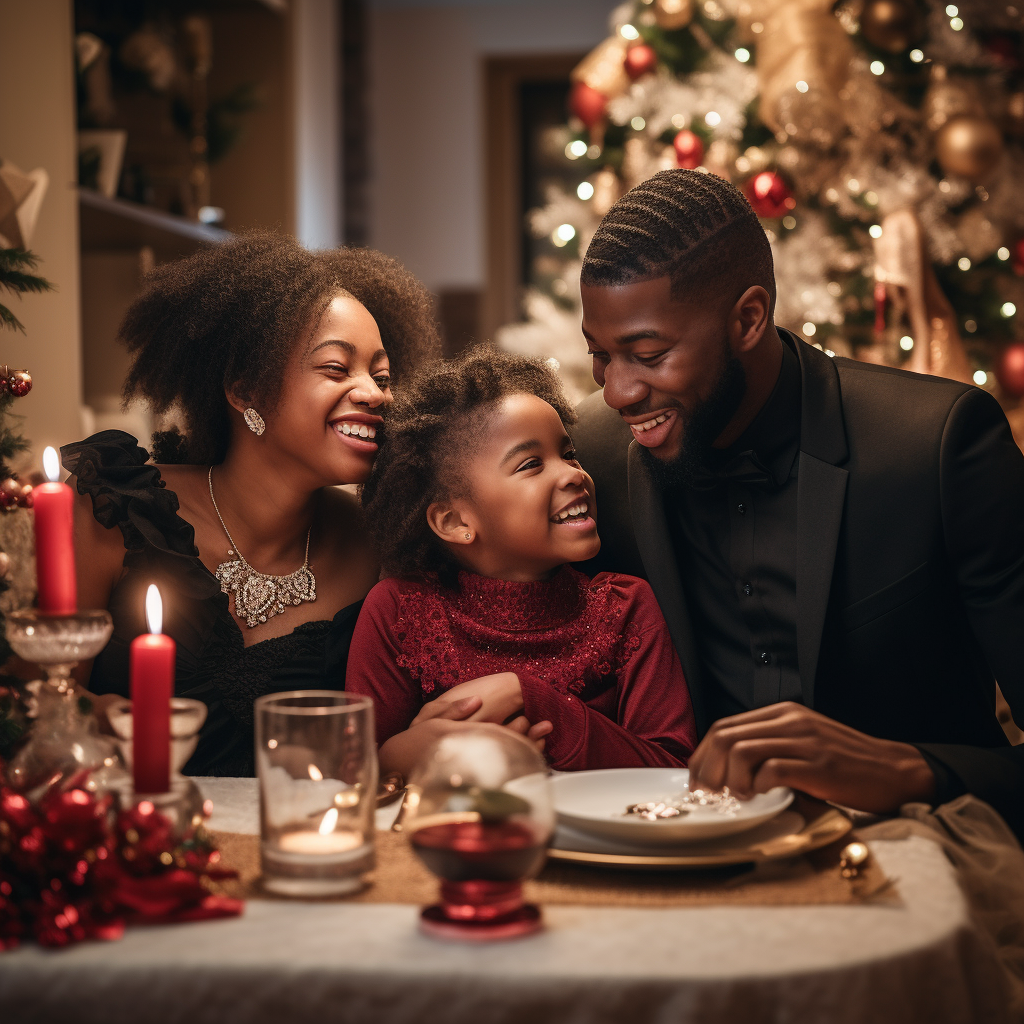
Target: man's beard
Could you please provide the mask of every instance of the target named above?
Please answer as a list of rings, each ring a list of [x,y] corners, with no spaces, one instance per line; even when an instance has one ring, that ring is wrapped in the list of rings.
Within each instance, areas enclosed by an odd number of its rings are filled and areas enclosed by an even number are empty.
[[[641,446],[641,457],[646,463],[659,487],[664,490],[698,485],[710,473],[710,459],[714,442],[722,433],[738,409],[746,391],[746,376],[741,361],[726,346],[724,364],[710,394],[696,405],[684,419],[681,409],[682,440],[680,451],[672,460],[660,460],[648,449]]]

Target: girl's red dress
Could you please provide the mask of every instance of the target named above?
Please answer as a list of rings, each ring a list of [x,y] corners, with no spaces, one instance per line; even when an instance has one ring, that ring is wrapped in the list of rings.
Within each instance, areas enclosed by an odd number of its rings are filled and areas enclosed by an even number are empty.
[[[346,690],[374,698],[378,743],[406,729],[424,704],[461,682],[501,671],[516,671],[521,684],[526,716],[532,723],[548,719],[555,726],[544,751],[551,766],[560,770],[684,765],[696,742],[695,724],[685,679],[653,591],[643,579],[605,572],[592,579],[566,565],[548,582],[517,583],[460,572],[457,589],[430,583],[388,579],[377,584],[366,598],[353,636],[346,677]]]

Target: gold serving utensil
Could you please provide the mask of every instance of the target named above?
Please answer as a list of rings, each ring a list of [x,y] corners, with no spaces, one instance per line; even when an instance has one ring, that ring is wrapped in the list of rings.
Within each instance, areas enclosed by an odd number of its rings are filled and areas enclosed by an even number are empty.
[[[852,880],[857,878],[866,864],[870,856],[868,848],[863,842],[855,841],[846,845],[840,853],[840,873],[843,878]]]
[[[376,798],[376,809],[388,806],[402,797],[405,792],[405,785],[403,776],[399,773],[393,772],[382,777],[379,782]]]

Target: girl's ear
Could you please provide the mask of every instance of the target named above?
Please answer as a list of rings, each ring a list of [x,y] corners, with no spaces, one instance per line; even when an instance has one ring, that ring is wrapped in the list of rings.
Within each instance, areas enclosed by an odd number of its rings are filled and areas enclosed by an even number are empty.
[[[428,524],[433,532],[445,543],[466,546],[471,545],[476,538],[477,531],[472,521],[473,517],[467,511],[455,505],[439,502],[430,504],[426,512]]]
[[[232,389],[225,388],[225,395],[230,406],[241,413],[252,403],[245,400]]]

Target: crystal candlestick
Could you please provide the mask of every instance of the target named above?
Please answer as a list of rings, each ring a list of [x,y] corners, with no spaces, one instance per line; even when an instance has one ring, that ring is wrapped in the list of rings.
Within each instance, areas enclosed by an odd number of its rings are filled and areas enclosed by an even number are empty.
[[[136,792],[130,773],[117,788],[121,808],[126,809],[147,800],[170,821],[175,838],[182,842],[191,830],[199,825],[205,815],[203,795],[192,779],[182,775],[181,771],[196,748],[200,731],[207,717],[207,706],[195,699],[172,697],[170,701],[170,778],[168,790],[164,793],[151,794]],[[112,703],[107,712],[108,719],[118,739],[124,761],[130,772],[132,765],[133,718],[131,700],[123,699]]]
[[[17,656],[43,667],[47,678],[29,684],[36,708],[29,739],[7,766],[8,783],[33,801],[54,784],[83,784],[91,790],[110,788],[123,778],[123,763],[114,740],[99,734],[96,720],[79,700],[71,673],[77,662],[93,658],[105,647],[114,627],[107,611],[82,611],[66,615],[46,615],[30,609],[6,613],[5,635]]]

